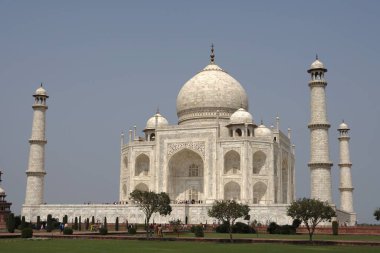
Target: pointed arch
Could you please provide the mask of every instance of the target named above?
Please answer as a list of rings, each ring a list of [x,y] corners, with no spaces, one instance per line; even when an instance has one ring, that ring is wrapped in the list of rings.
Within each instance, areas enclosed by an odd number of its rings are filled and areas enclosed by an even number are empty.
[[[145,191],[149,191],[149,187],[144,183],[140,183],[135,186],[135,190]]]
[[[150,168],[150,161],[149,157],[145,154],[141,154],[136,158],[135,163],[135,176],[146,176],[149,174]]]
[[[264,166],[265,166],[267,157],[266,157],[265,153],[261,151],[258,151],[253,154],[253,174],[260,174],[261,171]]]
[[[264,183],[260,181],[258,182],[256,182],[253,187],[253,204],[260,204],[264,202],[265,205],[265,197],[267,189],[267,185]]]
[[[224,190],[224,199],[227,200],[240,200],[241,188],[240,186],[237,182],[231,181],[226,184],[225,183]]]
[[[184,148],[172,155],[169,161],[168,166],[168,192],[171,199],[177,201],[181,201],[202,200],[203,195],[204,181],[204,163],[202,157],[196,152],[190,149]]]
[[[237,174],[241,172],[240,167],[240,155],[237,151],[233,150],[229,150],[224,156],[224,174]]]

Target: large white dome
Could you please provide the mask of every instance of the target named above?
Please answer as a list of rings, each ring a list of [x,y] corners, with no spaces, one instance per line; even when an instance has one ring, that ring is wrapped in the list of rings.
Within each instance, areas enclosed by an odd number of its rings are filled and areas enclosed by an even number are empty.
[[[177,113],[179,120],[179,124],[195,123],[211,121],[214,121],[217,117],[228,120],[233,113],[240,108],[248,109],[248,100],[246,92],[240,83],[217,65],[212,63],[205,67],[202,71],[197,74],[184,84],[177,97]]]

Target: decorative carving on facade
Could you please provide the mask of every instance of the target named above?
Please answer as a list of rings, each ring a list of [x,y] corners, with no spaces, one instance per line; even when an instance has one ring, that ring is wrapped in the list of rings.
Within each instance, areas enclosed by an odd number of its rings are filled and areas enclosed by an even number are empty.
[[[240,156],[241,154],[241,148],[239,147],[225,147],[223,150],[223,156],[227,155],[225,154],[232,150],[237,151],[235,152],[239,153]]]
[[[135,153],[135,157],[137,157],[142,154],[144,154],[149,157],[150,157],[150,152],[148,151],[136,151]]]
[[[185,142],[173,143],[169,143],[167,149],[167,155],[169,159],[172,155],[185,148],[192,150],[198,153],[204,160],[205,156],[205,143],[200,141],[198,142]]]

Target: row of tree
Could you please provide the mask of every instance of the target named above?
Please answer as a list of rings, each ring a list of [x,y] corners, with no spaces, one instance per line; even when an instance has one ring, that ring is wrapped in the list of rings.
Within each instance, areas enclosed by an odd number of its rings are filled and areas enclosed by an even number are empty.
[[[287,215],[304,224],[308,231],[311,242],[316,226],[324,221],[331,221],[331,219],[336,216],[335,212],[331,206],[326,202],[315,199],[302,198],[295,201],[287,208]],[[169,197],[165,192],[158,193],[147,191],[134,190],[130,195],[131,200],[138,205],[140,209],[144,212],[146,219],[145,218],[146,235],[152,234],[152,227],[149,226],[151,217],[155,213],[165,216],[170,214],[172,210]],[[230,235],[230,239],[232,242],[232,229],[237,219],[243,218],[249,220],[249,209],[248,205],[242,204],[232,200],[222,200],[220,201],[215,201],[208,213],[209,216],[215,218],[224,224],[228,224],[228,231]],[[8,231],[12,233],[17,226],[16,220],[13,214],[10,214],[7,220]],[[46,226],[46,231],[52,231],[55,226],[57,221],[49,214],[47,217]],[[81,230],[81,217],[76,217],[72,228],[75,230]],[[374,213],[376,220],[380,220],[380,207]],[[116,217],[115,226],[115,230],[119,231],[119,219]],[[24,216],[22,217],[20,226],[27,227]],[[88,230],[90,222],[88,218],[85,221],[86,230]],[[37,227],[39,228],[41,223],[39,215],[37,218]],[[107,229],[107,220],[105,216],[104,221],[103,228]],[[63,224],[67,223],[67,214],[63,219]],[[92,217],[91,223],[95,224],[94,217]]]
[[[332,217],[335,217],[335,212],[331,206],[327,202],[323,202],[315,199],[302,198],[294,202],[288,207],[287,214],[294,219],[296,219],[304,223],[309,233],[309,238],[311,241],[317,225],[324,221],[331,221]],[[151,233],[149,224],[151,216],[155,213],[159,213],[161,215],[169,215],[172,209],[170,205],[170,197],[164,192],[158,194],[151,191],[146,191],[134,190],[130,195],[132,200],[137,204],[144,213],[146,218],[146,224],[147,238]],[[210,210],[208,210],[208,215],[217,219],[228,226],[231,241],[233,240],[232,235],[232,228],[236,220],[240,218],[244,218],[249,219],[249,209],[248,205],[242,204],[232,200],[223,200],[219,201],[215,201]]]

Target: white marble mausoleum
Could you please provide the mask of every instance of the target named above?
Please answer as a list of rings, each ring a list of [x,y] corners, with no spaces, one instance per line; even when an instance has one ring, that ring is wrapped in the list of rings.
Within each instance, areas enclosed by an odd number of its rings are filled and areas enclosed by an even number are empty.
[[[273,220],[280,224],[291,223],[291,219],[286,215],[286,208],[295,198],[295,154],[291,139],[290,128],[284,134],[280,129],[280,119],[276,117],[274,126],[266,126],[255,117],[259,113],[249,109],[249,99],[244,87],[233,77],[215,63],[213,47],[209,64],[184,84],[178,93],[176,106],[178,122],[169,123],[164,112],[158,112],[148,119],[142,137],[134,130],[129,131],[128,136],[121,135],[120,180],[120,190],[119,203],[110,205],[61,205],[43,204],[44,179],[45,173],[44,162],[46,101],[48,97],[45,89],[41,86],[35,93],[34,115],[27,180],[26,199],[22,211],[27,220],[35,221],[37,216],[46,217],[49,213],[60,220],[63,216],[87,218],[94,216],[99,221],[105,217],[112,223],[118,216],[121,222],[144,223],[144,215],[129,199],[129,194],[135,189],[168,193],[172,201],[173,213],[168,217],[153,216],[154,222],[167,222],[173,219],[179,219],[188,223],[211,223],[216,220],[207,216],[207,211],[215,200],[227,200],[232,199],[250,205],[250,221],[256,220],[265,224]],[[323,78],[324,68],[314,62],[309,71],[313,77],[310,85],[312,92],[312,123],[308,125],[311,130],[312,151],[310,167],[312,178],[312,193],[314,197],[331,202],[331,192],[330,163],[325,145],[328,145],[327,130],[329,126],[327,122],[319,122],[323,113],[325,85],[313,78]],[[352,187],[350,182],[344,194],[346,202],[351,200],[350,211],[352,214]],[[345,174],[350,173],[350,163],[346,161]],[[313,100],[313,86],[319,87],[315,91]],[[347,215],[343,212],[344,219],[349,219]],[[321,141],[323,150],[319,150]]]

